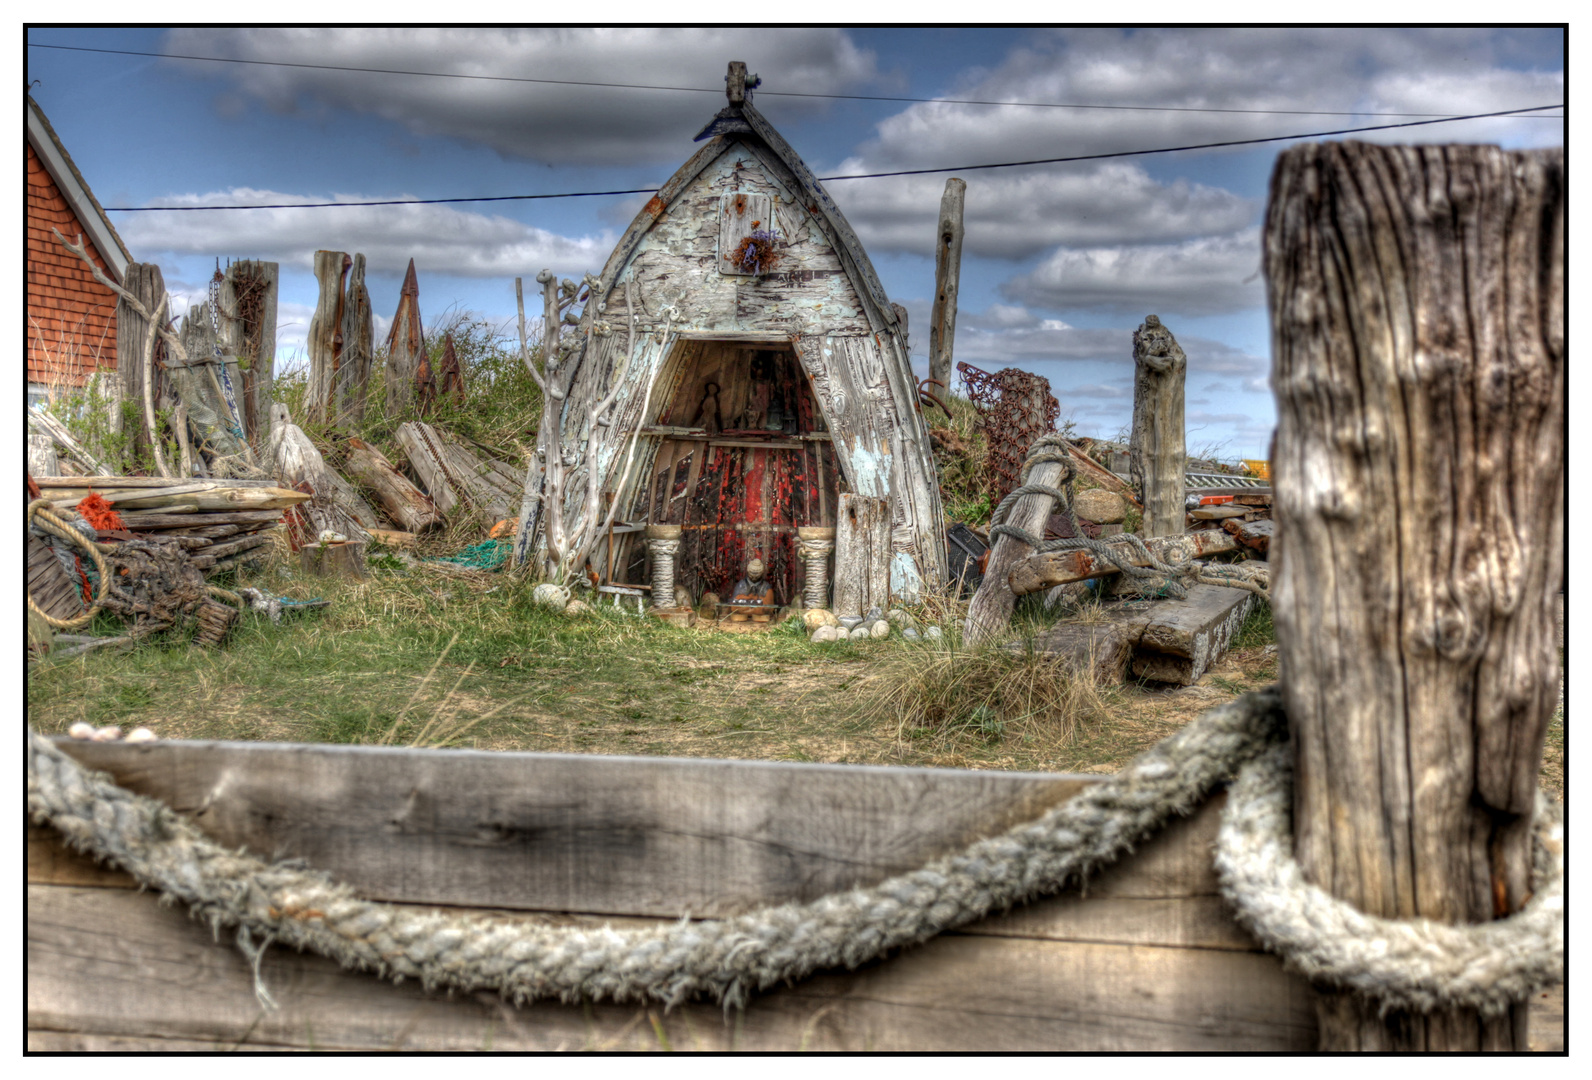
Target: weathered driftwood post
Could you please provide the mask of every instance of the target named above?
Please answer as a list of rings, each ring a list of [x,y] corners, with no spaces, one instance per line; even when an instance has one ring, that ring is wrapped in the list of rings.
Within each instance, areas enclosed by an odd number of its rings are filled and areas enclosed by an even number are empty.
[[[323,423],[335,419],[336,374],[341,350],[345,299],[343,280],[353,263],[347,253],[321,250],[314,254],[314,271],[319,287],[317,306],[309,325],[306,344],[309,363],[306,407],[311,423]]]
[[[930,391],[943,401],[948,394],[951,376],[960,264],[963,239],[963,213],[966,185],[962,179],[953,177],[946,181],[937,228],[936,259],[936,292],[931,312],[928,349],[930,379],[940,383]]]
[[[1508,152],[1484,146],[1390,147],[1351,143],[1299,145],[1280,156],[1272,181],[1264,242],[1278,412],[1273,592],[1284,694],[1296,750],[1295,833],[1298,860],[1311,881],[1373,915],[1478,924],[1516,911],[1529,895],[1529,827],[1545,730],[1559,692],[1552,609],[1563,578],[1564,467],[1563,150]],[[1319,1011],[1323,1049],[1526,1050],[1526,1007],[1490,1021],[1467,1009],[1378,1017],[1376,1006],[1341,995],[1323,995]]]
[[[1142,494],[1143,518],[1138,534],[1145,538],[1174,535],[1184,532],[1184,474],[1186,458],[1184,416],[1186,357],[1172,335],[1152,313],[1134,333],[1135,380],[1129,469]]]
[[[279,265],[274,262],[241,260],[229,266],[220,292],[224,327],[231,326],[230,353],[239,357],[242,371],[240,404],[246,432],[251,439],[261,441],[269,434],[274,370]]]
[[[342,426],[356,426],[363,421],[373,353],[373,325],[370,298],[365,283],[365,255],[355,254],[345,296],[341,324],[341,345],[335,382],[337,422]]]
[[[144,385],[146,367],[151,367],[144,354],[155,343],[148,319],[126,300],[118,298],[117,307],[117,355],[123,402],[133,402],[143,409],[145,400]],[[140,301],[145,312],[154,312],[166,295],[162,272],[156,264],[129,263],[123,281],[124,288]],[[135,424],[128,433],[132,461],[151,461],[154,457],[148,430],[154,420],[151,412],[148,424]]]
[[[406,412],[414,395],[416,373],[424,345],[418,302],[418,284],[414,261],[411,257],[402,286],[399,304],[393,320],[387,343],[385,390],[386,394],[386,414],[389,419],[396,419]]]
[[[990,550],[982,583],[970,602],[964,628],[964,640],[969,645],[989,642],[1006,630],[1009,625],[1016,598],[1009,581],[1012,570],[1034,553],[1034,548],[1008,535],[1000,535]],[[1033,536],[1042,537],[1046,523],[1054,509],[1056,500],[1050,495],[1037,492],[1018,496],[1004,522]],[[1028,484],[1056,487],[1068,472],[1068,465],[1063,460],[1047,461],[1036,463],[1028,477]]]

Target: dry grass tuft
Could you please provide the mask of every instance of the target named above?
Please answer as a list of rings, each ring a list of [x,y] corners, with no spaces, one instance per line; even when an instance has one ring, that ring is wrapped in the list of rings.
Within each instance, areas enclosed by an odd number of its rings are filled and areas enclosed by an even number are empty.
[[[1112,692],[1077,674],[1064,658],[1031,651],[993,647],[965,650],[951,646],[899,650],[879,661],[859,688],[862,699],[857,716],[865,722],[894,722],[898,740],[923,739],[946,745],[969,739],[993,743],[1011,739],[1060,747],[1072,742],[1086,729],[1104,723],[1112,711]]]

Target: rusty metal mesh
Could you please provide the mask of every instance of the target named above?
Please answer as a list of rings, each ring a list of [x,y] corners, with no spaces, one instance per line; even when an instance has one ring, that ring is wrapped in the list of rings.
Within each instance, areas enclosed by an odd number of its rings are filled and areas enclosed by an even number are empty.
[[[1050,392],[1048,379],[1016,368],[1004,368],[992,374],[960,361],[957,368],[979,417],[979,427],[986,439],[989,465],[984,482],[992,504],[997,505],[1019,482],[1022,468],[1032,444],[1040,435],[1053,431],[1059,416],[1059,402]]]

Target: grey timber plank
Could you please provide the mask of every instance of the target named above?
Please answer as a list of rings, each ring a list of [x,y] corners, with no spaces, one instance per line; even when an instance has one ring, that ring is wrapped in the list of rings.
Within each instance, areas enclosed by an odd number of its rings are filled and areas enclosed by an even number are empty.
[[[812,899],[837,889],[878,881],[1037,815],[1092,781],[1079,777],[973,771],[726,761],[235,743],[171,742],[121,745],[61,739],[56,744],[84,764],[107,771],[126,787],[167,801],[222,844],[243,845],[264,858],[302,857],[374,898],[521,909],[665,916],[726,914],[770,902]]]
[[[489,994],[429,994],[412,981],[394,985],[344,970],[322,957],[279,949],[267,950],[261,975],[281,1008],[269,1013],[254,998],[249,963],[228,941],[214,942],[207,927],[139,892],[30,885],[28,1027],[127,1039],[159,1038],[319,1049],[531,1050],[586,1049],[819,1050],[1298,1050],[1313,1046],[1314,1022],[1309,989],[1270,956],[1234,951],[1068,943],[953,934],[852,972],[831,972],[757,997],[740,1013],[703,1001],[669,1011],[632,1005],[535,1003],[518,1009]]]
[[[1130,668],[1136,676],[1191,686],[1221,657],[1252,605],[1254,594],[1244,590],[1201,584],[1189,586],[1187,600],[1161,600],[1152,606],[1152,617],[1139,640],[1139,648]]]

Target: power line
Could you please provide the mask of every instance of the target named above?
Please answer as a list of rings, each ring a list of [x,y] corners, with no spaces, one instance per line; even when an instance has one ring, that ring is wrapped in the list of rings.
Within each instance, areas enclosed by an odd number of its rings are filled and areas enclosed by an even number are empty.
[[[163,53],[143,51],[69,46],[29,42],[27,47],[60,50],[246,65],[517,83],[718,94],[723,93],[722,88],[711,88],[617,83],[379,68]],[[1219,108],[1010,101],[875,95],[858,95],[758,90],[757,95],[813,99],[1024,107],[1093,110],[1272,115],[1416,117],[1444,117],[1439,113]]]
[[[1329,131],[1234,140],[1189,145],[1008,162],[952,166],[862,174],[839,175],[819,178],[822,182],[970,171],[1085,161],[1257,144],[1421,126],[1440,123],[1507,116],[1563,107],[1562,103],[1488,113],[1445,117],[1438,119],[1340,129]],[[323,208],[536,200],[655,193],[659,186],[637,189],[480,197],[380,200],[345,202],[156,207],[106,207],[106,211],[129,212]]]

